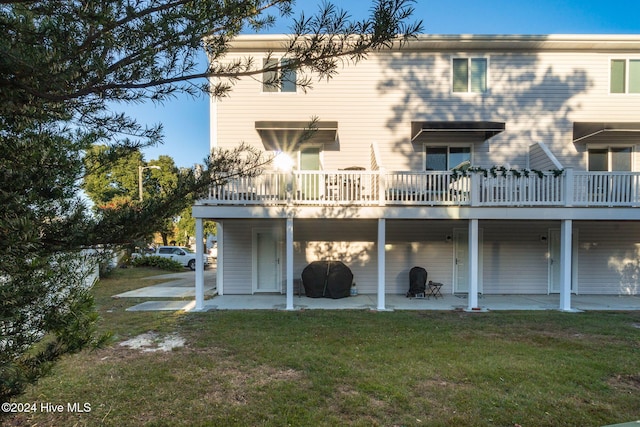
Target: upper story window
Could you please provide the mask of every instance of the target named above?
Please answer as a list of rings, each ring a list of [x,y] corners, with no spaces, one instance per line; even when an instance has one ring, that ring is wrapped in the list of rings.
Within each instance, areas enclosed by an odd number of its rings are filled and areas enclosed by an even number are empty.
[[[487,91],[487,85],[488,59],[479,57],[477,58],[453,58],[452,62],[453,92],[464,92],[483,93]]]
[[[640,59],[611,59],[610,76],[610,93],[640,93]]]
[[[632,159],[633,151],[631,147],[620,147],[612,146],[614,147],[592,148],[588,148],[588,167],[589,171],[603,171],[607,172],[620,171],[632,171]]]
[[[425,145],[425,168],[428,172],[429,170],[440,171],[445,171],[464,166],[471,163],[471,149],[467,146],[435,146]]]
[[[276,71],[267,71],[263,73],[263,83],[262,92],[296,92],[296,80],[297,76],[295,70],[280,70]],[[264,68],[273,67],[279,64],[286,64],[286,59],[265,59],[263,63]]]

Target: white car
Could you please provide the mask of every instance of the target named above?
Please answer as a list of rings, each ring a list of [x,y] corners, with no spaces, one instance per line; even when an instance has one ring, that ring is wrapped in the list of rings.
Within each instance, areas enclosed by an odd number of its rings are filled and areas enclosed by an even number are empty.
[[[196,267],[196,253],[190,249],[185,247],[171,246],[159,246],[153,255],[172,259],[180,263],[184,266],[189,268],[194,271]],[[203,255],[203,261],[206,267],[209,263],[208,256]]]

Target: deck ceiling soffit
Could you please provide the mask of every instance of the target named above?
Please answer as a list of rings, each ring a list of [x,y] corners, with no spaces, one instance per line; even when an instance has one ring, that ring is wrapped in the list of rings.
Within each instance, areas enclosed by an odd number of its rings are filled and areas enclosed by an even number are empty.
[[[640,137],[640,122],[575,122],[573,126],[573,142],[585,142],[590,138],[601,134],[605,132],[610,133],[617,133],[621,134],[638,133]]]
[[[411,123],[411,140],[415,141],[419,138],[428,140],[428,136],[461,134],[477,136],[479,138],[479,142],[483,142],[505,130],[505,123],[500,122],[480,121],[416,121]]]

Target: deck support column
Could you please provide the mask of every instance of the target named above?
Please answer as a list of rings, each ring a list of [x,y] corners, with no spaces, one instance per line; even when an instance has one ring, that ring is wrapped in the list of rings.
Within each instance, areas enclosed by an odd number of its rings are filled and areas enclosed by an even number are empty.
[[[195,283],[195,310],[200,311],[204,309],[204,262],[203,258],[204,254],[204,235],[203,218],[195,218],[196,231],[195,229],[196,239],[195,243],[196,247],[196,260]]]
[[[377,243],[377,252],[378,274],[377,299],[377,310],[381,311],[385,311],[385,279],[386,271],[385,267],[386,261],[386,255],[385,251],[386,241],[386,221],[383,217],[378,220],[378,228],[377,232],[378,236]]]
[[[479,310],[478,303],[479,277],[479,230],[478,219],[471,219],[469,222],[468,238],[469,262],[469,270],[468,275],[469,279],[468,300],[468,310],[473,311]]]
[[[293,265],[294,261],[293,238],[293,217],[287,217],[286,222],[285,253],[286,261],[286,310],[294,310],[293,299],[294,290],[293,281]]]
[[[216,271],[216,290],[219,295],[224,295],[224,229],[223,222],[221,221],[216,223],[217,248]]]
[[[572,220],[561,220],[560,253],[560,305],[559,309],[562,311],[572,311],[571,306],[571,293],[572,271]]]

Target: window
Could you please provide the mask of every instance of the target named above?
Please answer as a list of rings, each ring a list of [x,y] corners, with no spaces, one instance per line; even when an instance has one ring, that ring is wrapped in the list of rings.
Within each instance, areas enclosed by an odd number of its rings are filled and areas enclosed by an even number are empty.
[[[275,71],[267,71],[263,73],[263,92],[296,92],[296,80],[297,76],[295,70],[279,70]],[[263,64],[264,68],[279,66],[278,64],[284,65],[288,62],[284,59],[280,61],[277,59],[264,59]]]
[[[453,92],[466,92],[483,93],[487,91],[487,78],[488,62],[487,58],[454,58],[452,63],[453,87]]]
[[[590,148],[588,151],[588,165],[589,171],[606,171],[610,172],[615,171],[632,171],[632,147],[609,147],[607,148]]]
[[[610,69],[610,93],[640,93],[640,59],[612,59]]]
[[[466,163],[470,165],[471,159],[471,151],[470,147],[465,147],[445,146],[441,147],[431,146],[425,146],[425,169],[428,170],[444,171],[454,169],[463,165]]]
[[[308,147],[300,150],[299,155],[299,170],[321,170],[321,162],[320,155],[321,151],[319,147]]]

